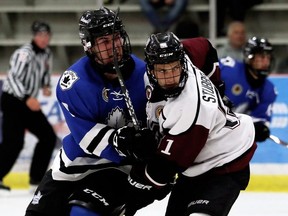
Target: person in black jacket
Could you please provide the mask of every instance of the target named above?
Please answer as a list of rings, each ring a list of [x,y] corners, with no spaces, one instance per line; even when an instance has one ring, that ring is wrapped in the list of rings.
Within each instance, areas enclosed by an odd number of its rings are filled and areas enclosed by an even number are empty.
[[[3,93],[1,99],[1,106],[3,114],[2,131],[3,139],[0,145],[0,191],[9,191],[11,188],[3,184],[3,178],[9,173],[24,145],[24,135],[27,128],[38,140],[33,155],[29,174],[30,178],[29,183],[33,188],[40,182],[46,171],[50,161],[56,142],[56,135],[51,125],[42,111],[40,103],[37,98],[41,88],[45,97],[51,95],[50,77],[52,66],[52,55],[51,51],[48,47],[51,37],[51,29],[48,23],[40,21],[36,21],[31,25],[33,37],[31,42],[26,44],[15,50],[10,59],[10,64],[8,73],[2,88]]]

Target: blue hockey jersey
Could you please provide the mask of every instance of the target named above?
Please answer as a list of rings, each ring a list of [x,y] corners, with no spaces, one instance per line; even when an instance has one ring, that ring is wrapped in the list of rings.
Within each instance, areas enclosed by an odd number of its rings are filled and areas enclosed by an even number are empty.
[[[118,128],[132,123],[118,80],[114,82],[110,82],[103,77],[93,66],[89,58],[85,56],[65,71],[59,80],[56,92],[57,98],[65,117],[70,133],[63,140],[63,146],[53,164],[52,175],[54,179],[63,180],[71,179],[75,180],[80,179],[94,170],[115,164],[119,164],[123,158],[117,152],[112,145],[112,138],[111,134]],[[146,123],[146,116],[145,112],[146,100],[144,82],[145,62],[132,55],[135,65],[134,70],[129,77],[125,80],[125,84],[129,93],[137,117],[142,125]]]
[[[265,78],[264,84],[257,88],[252,87],[247,80],[247,75],[245,71],[245,63],[243,62],[236,61],[230,57],[227,57],[220,60],[221,79],[225,82],[225,88],[226,86],[225,94],[233,103],[235,107],[235,112],[244,113],[250,115],[253,119],[254,122],[258,121],[262,121],[268,123],[271,121],[272,110],[272,106],[276,99],[277,95],[275,87],[272,82]]]

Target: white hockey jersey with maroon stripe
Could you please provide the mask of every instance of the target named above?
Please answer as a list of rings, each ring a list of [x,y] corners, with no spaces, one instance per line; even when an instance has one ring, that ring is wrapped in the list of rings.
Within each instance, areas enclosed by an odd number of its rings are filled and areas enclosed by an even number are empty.
[[[248,165],[251,158],[256,148],[254,141],[254,128],[252,120],[248,115],[233,113],[224,105],[217,90],[208,77],[198,69],[188,60],[188,78],[185,87],[179,96],[174,98],[159,99],[150,85],[147,85],[147,94],[149,101],[146,108],[148,119],[148,124],[150,128],[158,128],[162,136],[158,149],[158,155],[170,162],[176,163],[184,175],[192,177],[200,175],[214,168],[221,167],[227,164],[231,164],[229,171],[233,172],[243,168]],[[148,173],[149,177],[153,178],[153,174]],[[153,179],[157,182],[161,182],[161,180]],[[152,173],[158,173],[155,169]],[[160,166],[154,166],[160,169]]]

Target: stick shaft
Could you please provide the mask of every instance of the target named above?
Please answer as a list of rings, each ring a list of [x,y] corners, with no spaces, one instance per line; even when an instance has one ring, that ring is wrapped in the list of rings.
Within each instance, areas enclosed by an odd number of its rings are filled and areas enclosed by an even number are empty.
[[[122,93],[123,93],[126,105],[130,116],[132,120],[133,124],[136,129],[139,129],[139,122],[135,113],[135,111],[128,91],[125,85],[123,77],[118,64],[118,55],[115,46],[115,39],[114,41],[115,33],[115,28],[116,18],[118,17],[119,11],[119,6],[115,15],[114,25],[113,30],[113,57],[115,69],[118,78]]]
[[[274,135],[270,135],[269,138],[269,139],[273,141],[277,144],[281,145],[287,148],[288,148],[288,143],[282,140],[278,137]]]

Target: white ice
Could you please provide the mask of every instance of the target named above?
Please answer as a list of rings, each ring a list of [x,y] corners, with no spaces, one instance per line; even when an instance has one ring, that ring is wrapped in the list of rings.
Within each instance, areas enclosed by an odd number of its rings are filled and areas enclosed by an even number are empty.
[[[242,192],[231,210],[229,216],[288,216],[288,193],[272,193],[250,192]],[[28,191],[24,190],[13,190],[8,196],[4,197],[0,197],[0,216],[24,216],[25,210],[32,197],[32,196]],[[155,202],[151,205],[137,212],[136,216],[164,216],[165,208],[167,202],[167,198],[162,201]]]

